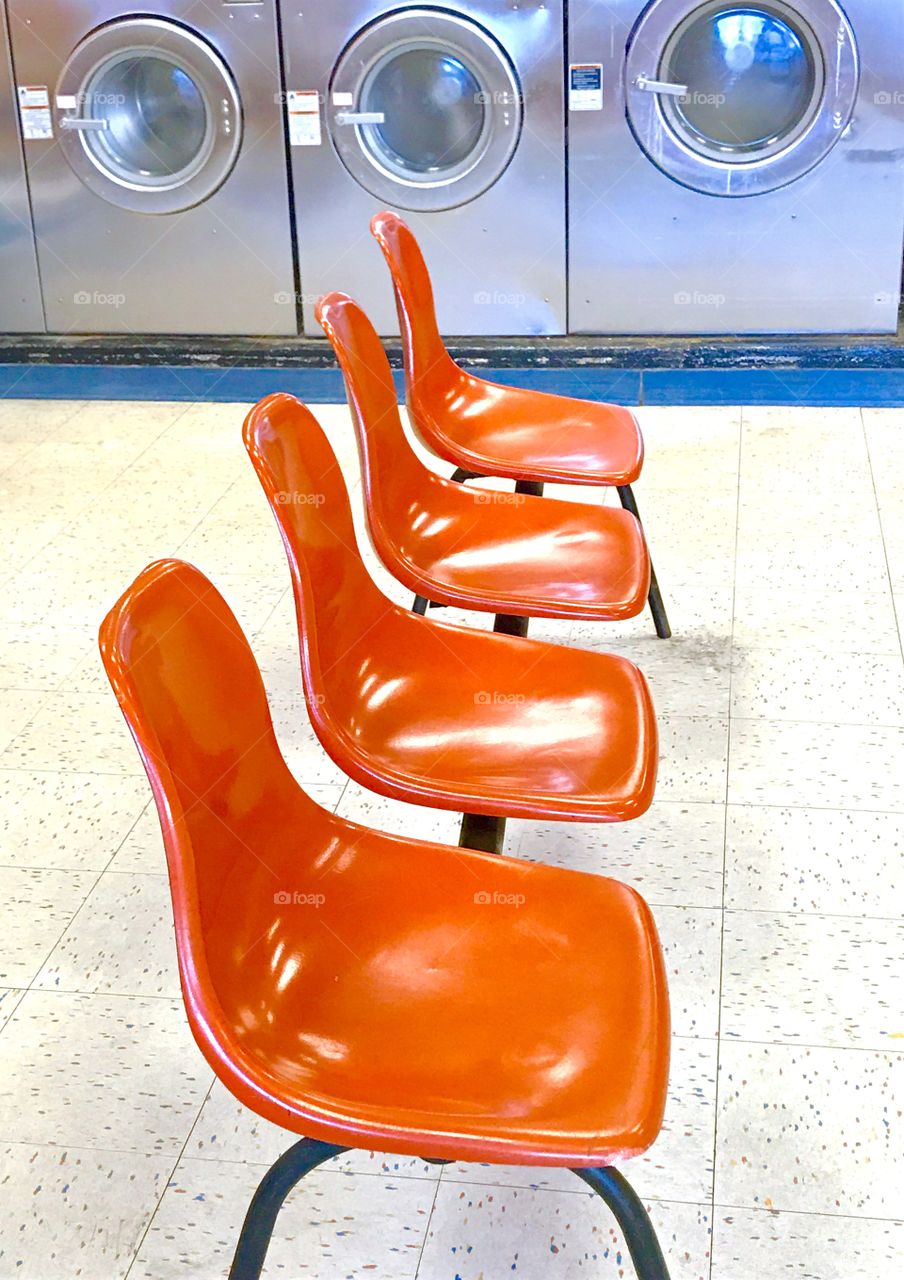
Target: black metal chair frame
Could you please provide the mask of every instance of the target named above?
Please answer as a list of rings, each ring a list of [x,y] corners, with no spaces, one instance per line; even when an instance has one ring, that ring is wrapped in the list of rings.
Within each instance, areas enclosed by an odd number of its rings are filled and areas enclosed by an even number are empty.
[[[278,1215],[287,1196],[306,1175],[321,1164],[350,1149],[311,1139],[303,1138],[286,1151],[267,1172],[258,1187],[247,1212],[229,1274],[229,1280],[260,1280],[267,1252]],[[624,1177],[615,1168],[577,1168],[572,1171],[590,1186],[609,1206],[624,1236],[638,1280],[669,1280],[666,1264],[654,1229],[642,1202]],[[428,1163],[445,1164],[449,1161],[433,1160]]]

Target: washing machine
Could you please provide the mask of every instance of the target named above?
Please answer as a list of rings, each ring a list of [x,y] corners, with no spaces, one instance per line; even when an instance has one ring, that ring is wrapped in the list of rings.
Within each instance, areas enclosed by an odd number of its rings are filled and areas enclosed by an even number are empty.
[[[892,332],[897,326],[904,226],[904,7],[900,0],[780,0],[740,4],[710,0],[584,0],[571,11],[569,55],[570,221],[570,324],[573,332],[661,334]]]
[[[24,169],[24,162],[17,116],[4,3],[0,0],[0,283],[0,333],[43,331],[44,321],[30,207]]]
[[[419,238],[434,282],[440,326],[445,334],[552,334],[566,331],[564,82],[564,24],[562,0],[473,0],[459,5],[407,5],[379,0],[330,0],[329,4],[305,6],[282,0],[291,164],[299,232],[301,281],[306,332],[317,333],[314,304],[326,290],[345,290],[360,302],[382,334],[398,333],[392,290],[382,257],[367,231],[370,217],[383,208],[399,212]]]
[[[9,0],[10,31],[48,329],[52,332],[287,334],[297,332],[294,252],[290,214],[275,0],[157,0],[136,10],[120,0]]]

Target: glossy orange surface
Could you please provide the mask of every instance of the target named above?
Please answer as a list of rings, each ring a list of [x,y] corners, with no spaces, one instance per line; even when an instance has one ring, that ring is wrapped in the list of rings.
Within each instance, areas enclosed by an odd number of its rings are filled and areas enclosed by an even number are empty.
[[[622,407],[490,383],[460,368],[448,354],[437,326],[432,286],[427,268],[414,234],[396,214],[382,211],[371,220],[371,229],[382,250],[392,277],[400,323],[405,362],[407,401],[412,424],[425,443],[440,456],[462,468],[482,474],[519,479],[601,485],[627,485],[638,479],[643,461],[643,440],[635,416]]]
[[[167,851],[182,991],[195,1038],[220,1080],[250,1109],[287,1129],[332,1143],[437,1158],[571,1166],[605,1165],[646,1150],[661,1126],[668,1070],[669,1013],[663,960],[649,908],[634,891],[613,880],[380,834],[321,810],[301,791],[279,753],[257,665],[232,613],[208,579],[186,563],[168,560],[145,569],[100,628],[103,661],[150,778]]]
[[[443,478],[425,467],[409,444],[400,419],[391,369],[378,335],[360,307],[344,294],[332,293],[320,300],[316,314],[335,350],[344,377],[361,459],[367,517],[374,546],[386,567],[411,590],[436,602],[513,615],[610,620],[634,616],[644,610],[650,583],[650,563],[643,532],[637,519],[624,509],[567,502],[550,502],[540,497],[470,488]],[[296,428],[291,438],[303,438]]]
[[[652,803],[657,763],[657,732],[650,695],[642,673],[626,659],[451,625],[413,614],[386,599],[368,574],[357,549],[347,491],[335,455],[314,416],[292,396],[281,394],[266,398],[249,413],[244,440],[278,523],[290,564],[298,618],[303,681],[312,723],[325,749],[347,773],[373,790],[408,801],[477,814],[610,821],[637,817]]]

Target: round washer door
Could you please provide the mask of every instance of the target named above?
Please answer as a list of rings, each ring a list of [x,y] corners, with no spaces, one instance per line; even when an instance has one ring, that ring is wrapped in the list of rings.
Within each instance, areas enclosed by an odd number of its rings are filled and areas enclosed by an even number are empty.
[[[179,24],[152,18],[132,18],[115,21],[94,31],[75,50],[61,74],[56,93],[58,137],[69,164],[85,186],[110,203],[130,211],[161,214],[182,211],[205,201],[222,185],[236,162],[242,139],[241,104],[238,89],[226,65],[207,43]]]
[[[627,51],[625,88],[628,119],[638,142],[654,164],[679,183],[704,193],[728,197],[757,195],[789,184],[813,168],[832,150],[852,116],[859,87],[859,62],[853,31],[835,0],[767,0],[761,3],[730,4],[722,0],[653,0],[638,22]]]
[[[459,206],[479,196],[502,176],[517,147],[524,112],[516,72],[501,46],[475,22],[439,9],[403,9],[383,17],[361,32],[345,49],[335,69],[330,87],[329,126],[334,147],[351,175],[370,193],[400,209],[435,211]]]

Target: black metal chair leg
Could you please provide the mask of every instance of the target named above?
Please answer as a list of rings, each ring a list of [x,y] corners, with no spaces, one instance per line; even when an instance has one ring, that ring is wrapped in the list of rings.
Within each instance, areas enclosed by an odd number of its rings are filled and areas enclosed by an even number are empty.
[[[460,833],[459,846],[495,854],[502,854],[507,820],[503,818],[465,813],[463,816]]]
[[[543,496],[544,490],[544,483],[532,481],[517,481],[515,487],[515,493],[538,497]]]
[[[457,468],[450,478],[454,483],[462,483],[468,480],[475,479],[485,478],[481,473],[477,473],[467,470],[461,468]]]
[[[305,1175],[322,1163],[343,1152],[346,1148],[310,1139],[302,1139],[285,1152],[268,1171],[259,1185],[247,1212],[229,1274],[229,1280],[259,1280],[278,1214],[288,1194]]]
[[[669,639],[672,634],[654,567],[651,560],[651,579],[648,600],[658,638]],[[632,514],[642,523],[631,485],[618,486],[618,492],[622,506]]]
[[[425,615],[430,602],[424,596],[416,595],[411,610],[416,614]]]
[[[621,1229],[631,1257],[638,1280],[669,1280],[668,1270],[654,1229],[642,1202],[624,1177],[614,1168],[577,1168],[572,1171],[588,1184],[606,1203],[612,1211]]]

